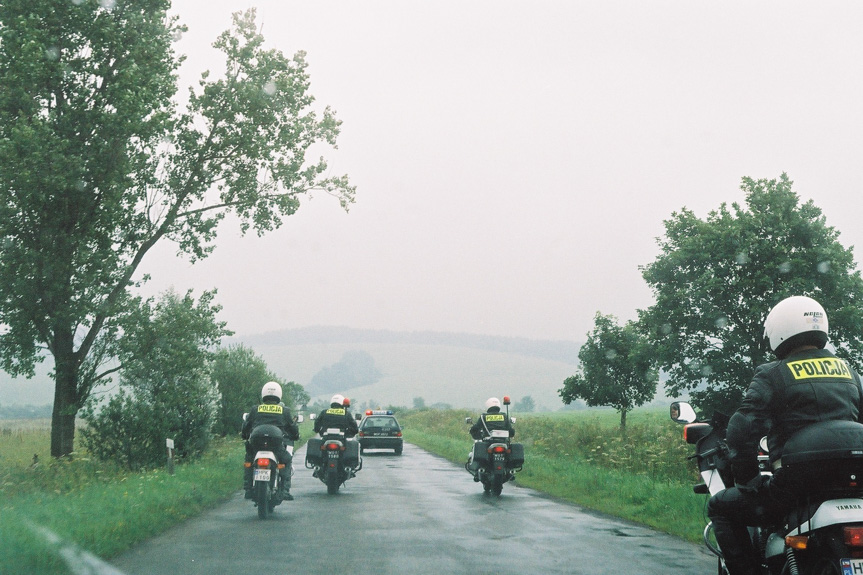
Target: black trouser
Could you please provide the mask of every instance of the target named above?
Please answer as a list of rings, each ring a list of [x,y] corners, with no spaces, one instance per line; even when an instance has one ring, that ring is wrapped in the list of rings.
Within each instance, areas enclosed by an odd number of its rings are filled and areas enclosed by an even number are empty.
[[[279,471],[284,489],[289,491],[291,484],[291,472],[292,455],[286,450],[286,439],[279,428],[271,425],[262,425],[255,428],[251,433],[249,439],[246,443],[246,451],[245,462],[252,463],[256,454],[259,450],[267,450],[272,451],[280,463],[284,463],[285,467]],[[245,467],[244,489],[248,490],[252,488],[253,467]],[[277,441],[272,441],[275,436]]]
[[[789,494],[769,483],[757,492],[742,491],[736,487],[726,489],[711,497],[708,503],[708,515],[713,524],[714,534],[725,561],[729,575],[752,575],[758,573],[760,558],[752,542],[747,526],[756,526],[767,527],[777,523],[790,505]]]

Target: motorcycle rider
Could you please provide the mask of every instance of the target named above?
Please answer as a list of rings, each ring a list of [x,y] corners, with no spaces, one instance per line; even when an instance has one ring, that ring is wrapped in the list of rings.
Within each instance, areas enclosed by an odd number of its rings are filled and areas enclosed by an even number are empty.
[[[474,423],[469,432],[472,438],[476,440],[481,440],[489,436],[491,431],[496,429],[501,430],[509,430],[509,437],[514,437],[515,431],[510,420],[505,415],[501,413],[501,403],[499,399],[495,397],[491,397],[485,402],[486,413],[481,414],[476,423]]]
[[[337,428],[344,432],[346,438],[353,438],[358,432],[358,425],[348,409],[351,401],[340,394],[336,394],[331,399],[331,403],[329,408],[321,411],[315,421],[314,428],[314,432],[318,433],[322,435],[328,428]]]
[[[741,405],[729,421],[726,439],[736,485],[713,495],[708,504],[708,512],[729,575],[753,575],[759,572],[759,560],[748,533],[747,526],[767,526],[794,502],[793,495],[783,488],[784,483],[780,460],[785,442],[796,432],[812,423],[830,420],[859,421],[863,408],[863,393],[860,376],[843,361],[824,348],[828,340],[828,319],[823,307],[814,299],[803,296],[792,296],[781,301],[769,312],[764,324],[764,334],[778,360],[757,367]],[[770,480],[760,474],[757,459],[759,440],[767,434],[770,461],[776,471]]]
[[[283,439],[273,451],[280,463],[284,463],[285,467],[278,471],[281,477],[281,499],[290,501],[294,498],[290,493],[292,455],[286,450],[287,441],[291,440],[295,441],[299,439],[299,429],[287,406],[281,402],[282,394],[282,388],[277,382],[271,381],[263,386],[261,392],[262,403],[249,411],[248,415],[242,427],[241,434],[246,441],[246,462],[251,464],[257,451],[255,438],[266,433],[273,435],[281,433]],[[253,467],[245,467],[244,483],[245,499],[253,499],[252,487]]]

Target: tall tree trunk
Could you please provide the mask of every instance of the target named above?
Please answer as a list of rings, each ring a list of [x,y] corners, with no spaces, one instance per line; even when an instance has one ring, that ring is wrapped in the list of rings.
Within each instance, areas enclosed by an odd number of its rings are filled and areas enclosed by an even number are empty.
[[[55,331],[55,340],[52,349],[55,361],[55,390],[52,417],[51,440],[51,455],[56,458],[71,454],[74,449],[74,441],[76,416],[80,407],[80,400],[78,392],[78,361],[73,349],[73,338],[70,330],[61,328]]]
[[[626,427],[626,420],[627,410],[624,408],[620,410],[621,417],[620,415],[620,429],[625,431]]]

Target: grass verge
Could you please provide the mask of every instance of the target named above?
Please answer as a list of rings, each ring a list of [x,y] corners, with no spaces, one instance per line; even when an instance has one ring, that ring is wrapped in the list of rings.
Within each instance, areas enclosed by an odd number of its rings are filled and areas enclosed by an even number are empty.
[[[110,558],[225,500],[242,487],[244,444],[238,439],[215,440],[204,456],[192,463],[177,465],[173,475],[162,469],[134,473],[114,470],[84,457],[44,461],[34,468],[24,467],[0,470],[0,575],[35,573],[50,575],[66,575],[73,572],[63,559],[64,547],[74,542],[75,547],[98,557]],[[30,450],[41,443],[24,433],[21,441]],[[47,541],[41,530],[46,530],[60,538],[61,543]]]

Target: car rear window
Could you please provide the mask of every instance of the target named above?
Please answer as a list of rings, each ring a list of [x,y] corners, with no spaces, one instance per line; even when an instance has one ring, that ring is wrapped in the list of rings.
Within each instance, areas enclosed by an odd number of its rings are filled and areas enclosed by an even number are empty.
[[[398,424],[394,417],[368,417],[363,425],[363,428],[398,428]]]

